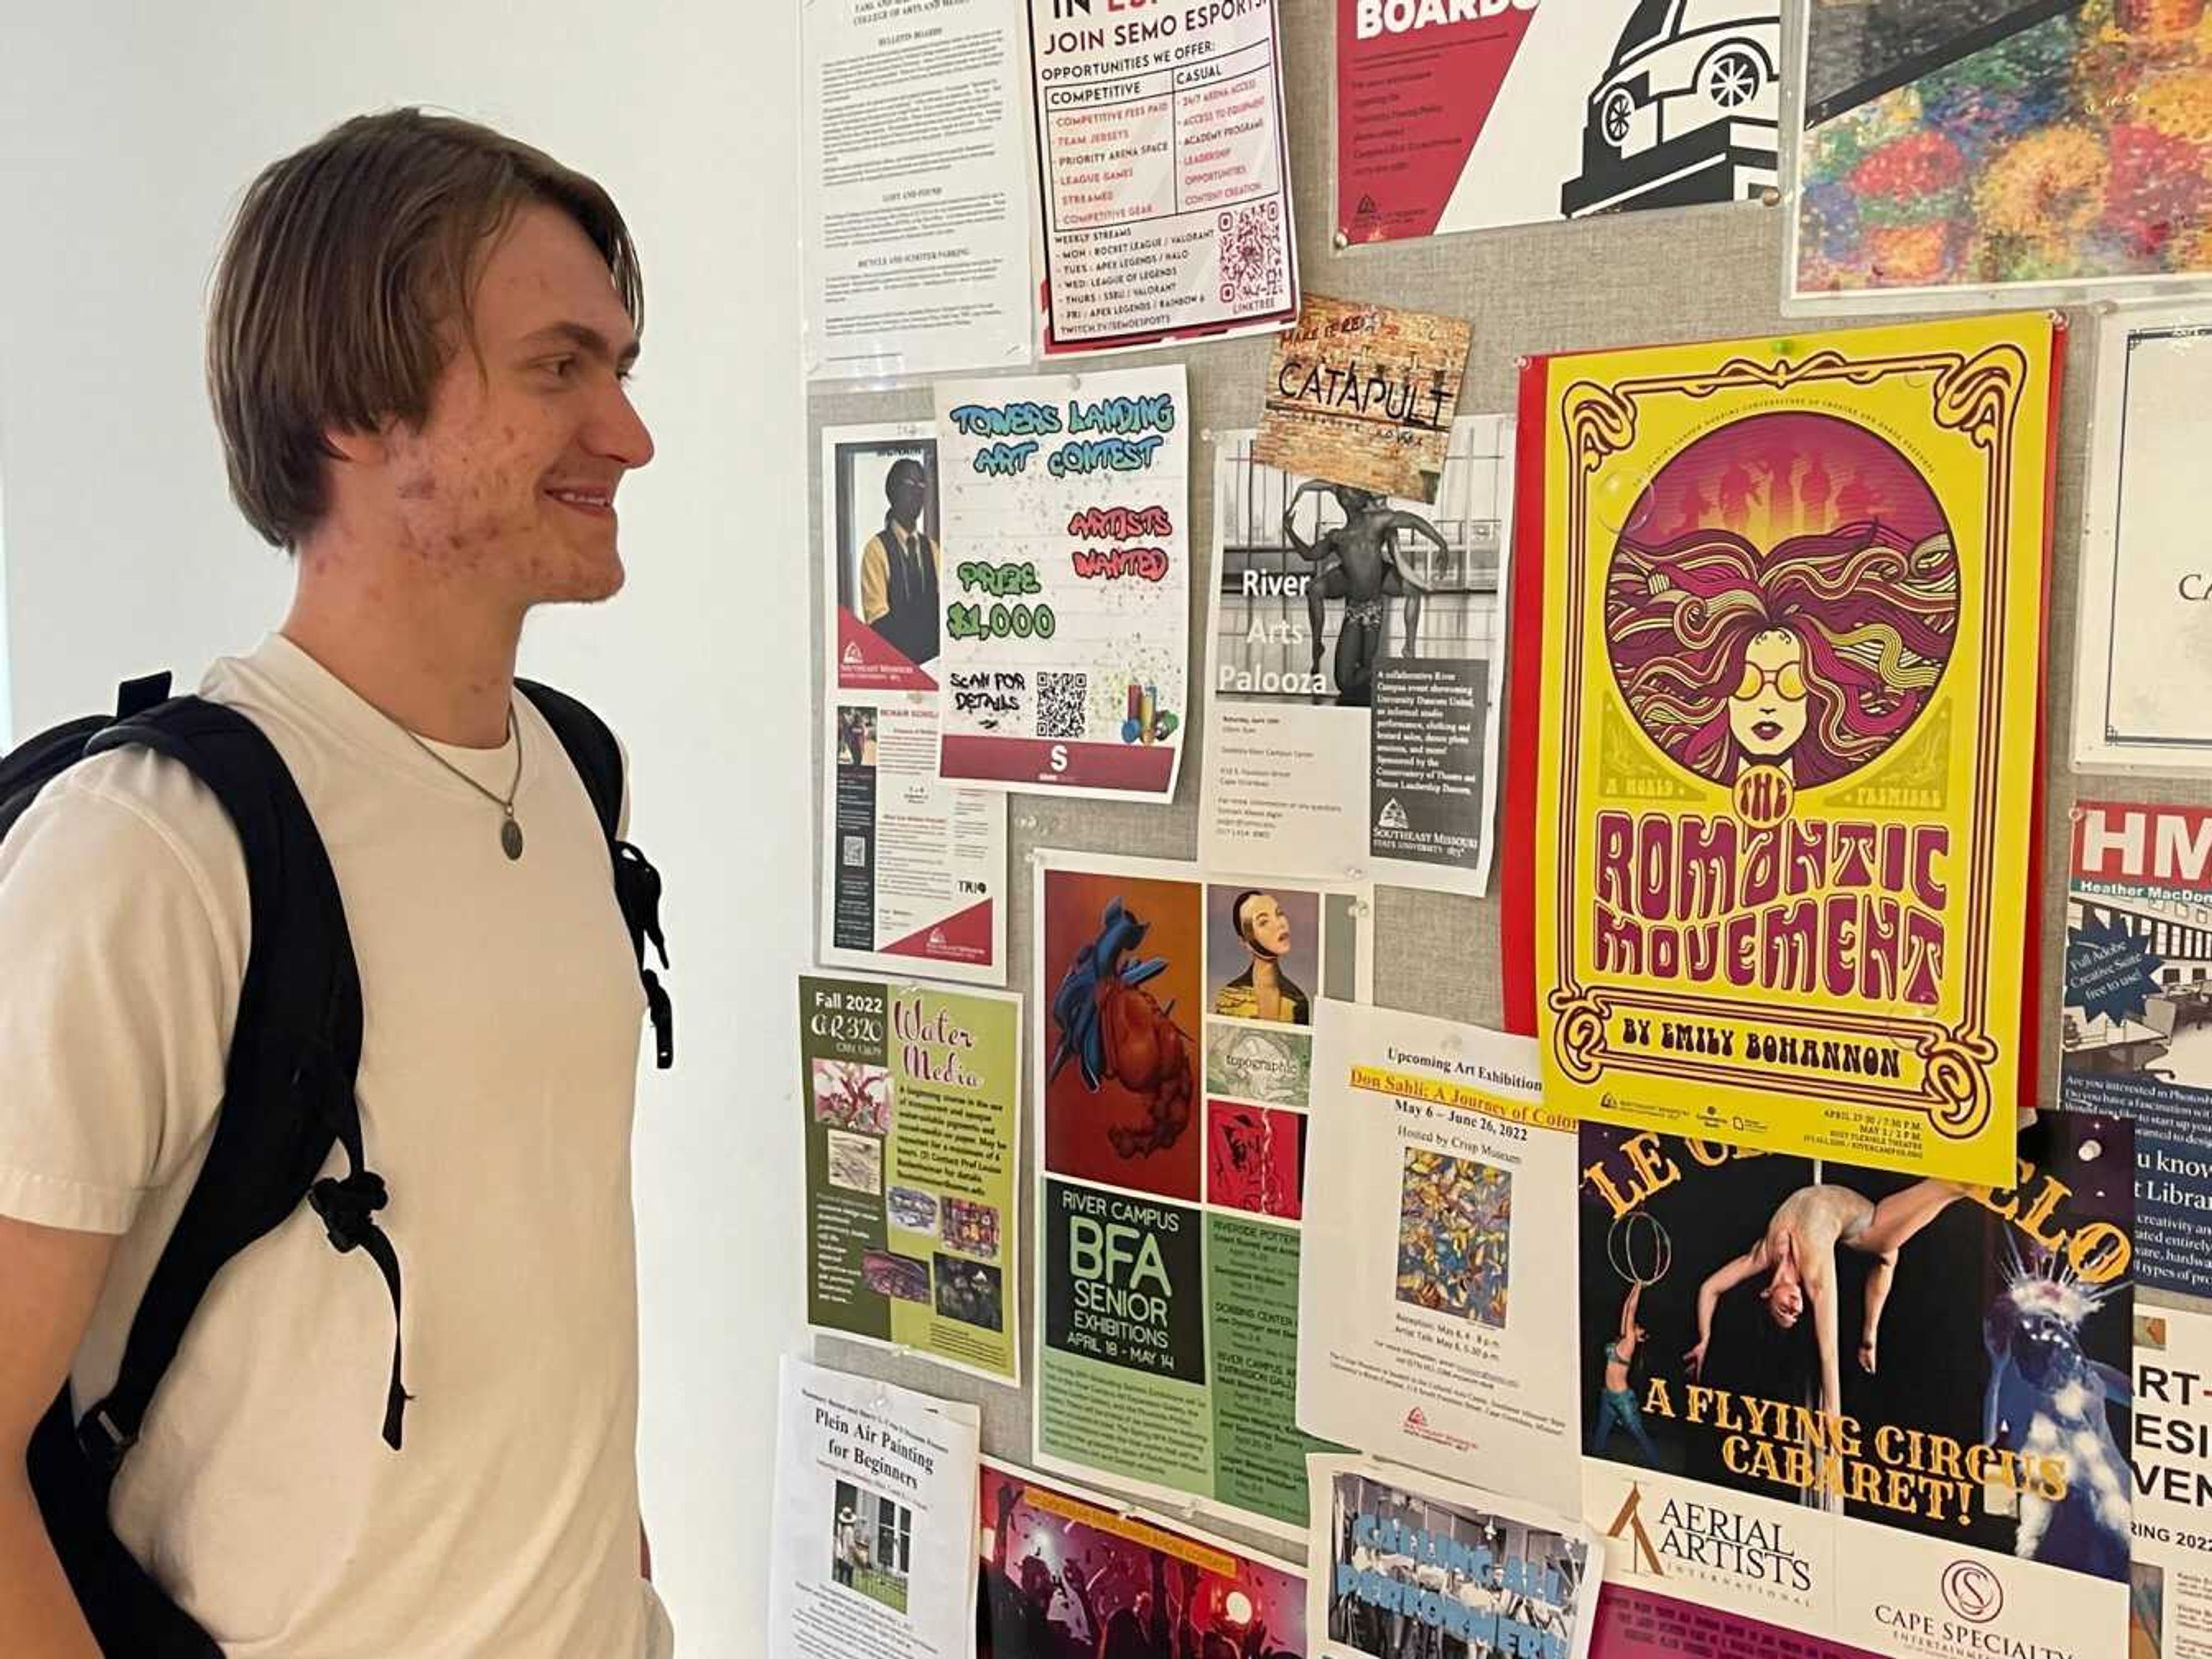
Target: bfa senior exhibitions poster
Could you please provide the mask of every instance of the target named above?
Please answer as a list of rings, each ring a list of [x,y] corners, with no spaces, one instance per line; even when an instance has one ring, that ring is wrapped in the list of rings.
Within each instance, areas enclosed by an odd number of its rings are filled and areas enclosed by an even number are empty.
[[[1057,1659],[1097,1655],[1106,1659],[1309,1659],[1304,1575],[1295,1566],[1020,1469],[986,1459],[981,1468],[980,1499],[978,1659]]]
[[[1208,861],[1236,867],[1328,875],[1478,894],[1485,891],[1493,846],[1504,654],[1504,611],[1513,477],[1512,420],[1483,416],[1454,422],[1434,506],[1279,471],[1258,460],[1249,433],[1218,434],[1215,480],[1216,573],[1208,611],[1211,678],[1200,845]]]
[[[1544,1041],[1547,1096],[1589,1118],[1921,1173],[1996,1182],[2008,1177],[2012,1110],[2034,1067],[2027,1038],[2038,929],[2034,857],[2057,325],[2045,314],[1553,357],[1523,374],[1520,532],[1512,617],[1516,652],[1506,906],[1507,1023]]]
[[[1018,1302],[1020,999],[1011,994],[854,976],[801,976],[799,981],[802,1100],[806,1118],[808,1322],[835,1335],[890,1346],[1001,1382],[1018,1382],[1021,1350]]]
[[[973,1405],[939,1401],[873,1378],[835,1372],[787,1355],[781,1364],[769,1604],[769,1649],[781,1659],[964,1659],[974,1651],[975,1583],[968,1571],[975,1538],[979,1413]]]
[[[1298,313],[1299,293],[1275,0],[1023,0],[1028,24],[1039,174],[1043,355],[1115,350],[1278,329]]]
[[[2212,1293],[2212,812],[2201,809],[2083,799],[2073,811],[2072,877],[2068,900],[2058,1088],[2064,1105],[2132,1117],[2137,1152],[2137,1278],[2147,1287],[2203,1296]]]
[[[1327,1000],[1317,1004],[1309,1160],[1328,1177],[1308,1183],[1299,1305],[1297,1424],[1310,1433],[1399,1462],[1477,1484],[1503,1486],[1565,1513],[1580,1505],[1574,1361],[1576,1124],[1541,1101],[1534,1041],[1423,1016]]]
[[[1337,0],[1336,228],[1345,242],[1361,243],[1551,221],[1604,212],[1753,199],[1776,184],[1782,41],[1780,0]]]
[[[931,595],[941,649],[939,775],[944,781],[1060,793],[1173,798],[1188,707],[1188,407],[1184,366],[1170,362],[1147,368],[938,384],[935,395],[947,542],[955,550]]]
[[[1295,1428],[1297,1326],[1314,1006],[1323,997],[1364,1001],[1371,974],[1370,889],[1204,875],[1192,864],[1041,851],[1036,857],[1035,1072],[1040,1126],[1035,1453],[1039,1464],[1293,1536],[1306,1526],[1305,1454],[1319,1445]]]
[[[1999,1188],[1856,1167],[1589,1122],[1583,1127],[1580,1249],[1585,1519],[1607,1540],[1607,1580],[1881,1652],[1976,1659],[1999,1653],[2104,1659],[2124,1620],[2130,1559],[2130,1388],[2134,1156],[2129,1122],[2116,1117],[2047,1110],[2020,1130],[2014,1173]]]
[[[939,586],[946,579],[935,439],[925,424],[895,423],[825,429],[821,450],[824,617],[822,702],[827,759],[823,768],[819,958],[828,967],[925,970],[933,977],[1000,985],[1006,979],[1006,802],[1003,793],[947,786],[936,781],[941,636],[935,618]]]

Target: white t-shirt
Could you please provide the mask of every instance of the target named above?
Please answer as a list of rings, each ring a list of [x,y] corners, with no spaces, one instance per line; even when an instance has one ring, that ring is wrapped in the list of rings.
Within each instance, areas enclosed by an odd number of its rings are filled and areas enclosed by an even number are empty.
[[[112,1512],[119,1536],[234,1659],[634,1659],[665,1641],[665,1620],[640,1576],[635,1447],[638,1350],[630,1144],[642,997],[593,809],[550,728],[519,693],[520,860],[501,851],[501,813],[293,643],[274,635],[250,656],[218,662],[201,693],[250,714],[282,752],[318,825],[342,890],[362,987],[366,1028],[357,1086],[368,1160],[392,1193],[380,1218],[404,1268],[406,1411],[403,1451],[380,1437],[393,1331],[388,1291],[367,1253],[337,1254],[307,1205],[229,1266],[199,1310],[118,1482]],[[111,1273],[72,1372],[81,1407],[111,1385],[132,1313],[202,1161],[215,1122],[250,931],[243,858],[227,815],[183,768],[140,750],[84,762],[46,791],[0,846],[0,1212],[37,1224],[121,1235]],[[514,742],[501,750],[440,750],[502,797],[516,765]]]

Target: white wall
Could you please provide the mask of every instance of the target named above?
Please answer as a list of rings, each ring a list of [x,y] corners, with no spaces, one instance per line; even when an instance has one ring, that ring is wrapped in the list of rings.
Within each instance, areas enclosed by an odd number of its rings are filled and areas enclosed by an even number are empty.
[[[659,459],[623,491],[629,590],[608,608],[542,617],[525,645],[526,669],[586,694],[625,734],[639,793],[634,830],[667,875],[681,1068],[642,1084],[636,1157],[645,1339],[641,1469],[659,1571],[690,1656],[762,1654],[775,1352],[799,1339],[799,1217],[792,977],[809,940],[805,461],[797,380],[795,7],[759,3],[614,9],[576,0],[386,0],[370,8],[232,0],[189,5],[0,1],[0,518],[15,731],[97,705],[120,676],[172,664],[189,680],[214,653],[250,644],[280,615],[289,575],[229,507],[200,379],[202,301],[217,241],[237,192],[260,166],[353,112],[409,101],[440,105],[507,128],[601,178],[622,204],[641,246],[648,298],[638,400],[659,441]]]

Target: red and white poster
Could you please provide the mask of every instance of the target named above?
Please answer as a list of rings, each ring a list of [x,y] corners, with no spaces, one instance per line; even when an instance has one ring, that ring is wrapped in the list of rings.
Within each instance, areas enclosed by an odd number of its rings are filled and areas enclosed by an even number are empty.
[[[1045,356],[1156,346],[1176,341],[1279,330],[1297,319],[1300,301],[1280,70],[1280,40],[1275,0],[1027,0],[1040,195],[1042,349]]]
[[[953,579],[942,538],[937,441],[926,423],[827,428],[821,439],[823,613],[820,709],[825,743],[821,785],[819,960],[823,965],[1002,986],[1006,981],[1006,805],[1004,794],[940,783],[936,777],[942,635],[937,612],[939,585]]]
[[[1338,0],[1336,231],[1345,242],[1376,242],[1635,210],[1753,199],[1777,182],[1782,6],[1774,0]]]

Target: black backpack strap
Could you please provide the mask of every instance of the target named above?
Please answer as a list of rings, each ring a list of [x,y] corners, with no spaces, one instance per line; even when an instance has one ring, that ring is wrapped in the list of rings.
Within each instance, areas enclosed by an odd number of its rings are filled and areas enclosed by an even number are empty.
[[[224,1097],[205,1161],[137,1310],[113,1389],[79,1419],[77,1439],[94,1467],[111,1482],[209,1286],[228,1261],[284,1221],[307,1196],[340,1252],[362,1247],[383,1273],[394,1307],[394,1346],[382,1433],[398,1449],[404,1405],[399,1322],[401,1291],[398,1255],[373,1217],[387,1198],[382,1181],[365,1166],[356,1083],[362,1033],[361,987],[341,896],[318,830],[282,757],[251,720],[221,706],[185,696],[149,708],[94,736],[86,754],[136,744],[185,764],[225,807],[241,842],[250,898],[251,942],[226,1070]],[[349,1169],[343,1178],[318,1177],[334,1143],[343,1146]]]
[[[646,957],[649,943],[665,969],[669,959],[659,913],[662,884],[659,873],[637,848],[621,836],[624,775],[622,751],[610,728],[586,705],[561,691],[533,681],[517,679],[516,687],[530,698],[557,737],[592,800],[609,848],[617,899],[631,940],[655,1034],[657,1067],[666,1070],[674,1063],[672,1000]]]

